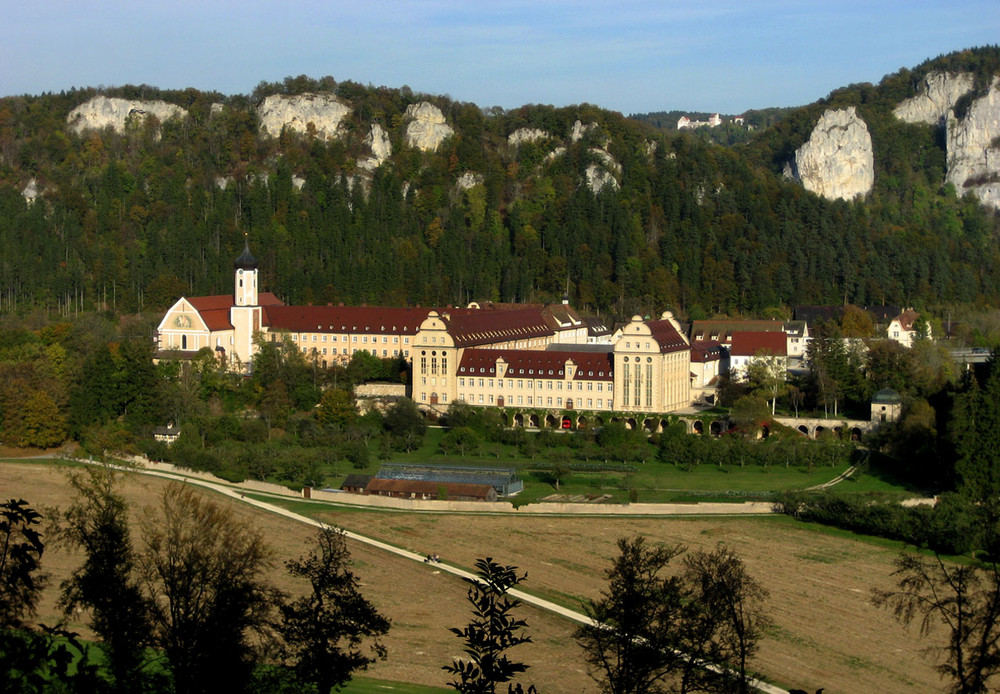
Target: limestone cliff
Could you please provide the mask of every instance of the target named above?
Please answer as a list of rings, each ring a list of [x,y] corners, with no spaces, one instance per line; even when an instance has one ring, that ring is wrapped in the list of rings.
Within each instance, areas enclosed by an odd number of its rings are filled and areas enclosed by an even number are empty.
[[[974,88],[974,76],[970,73],[950,73],[934,71],[927,74],[921,83],[917,95],[901,102],[896,106],[893,112],[896,117],[907,123],[924,123],[934,125],[943,123],[959,99]]]
[[[829,199],[853,199],[865,196],[872,188],[874,181],[874,161],[871,137],[866,124],[857,114],[854,106],[844,109],[828,110],[821,116],[808,141],[797,150],[789,173],[807,189]]]
[[[316,136],[323,141],[339,136],[343,120],[351,113],[351,106],[332,94],[321,93],[317,94],[306,93],[298,95],[273,95],[266,97],[257,110],[261,136],[274,138],[279,136],[283,128],[288,127],[291,131],[301,134],[306,134],[312,124]]]
[[[611,172],[597,164],[590,164],[585,171],[586,183],[592,192],[596,194],[609,185],[614,190],[619,190],[619,184]]]
[[[543,130],[534,128],[519,128],[508,135],[508,146],[516,147],[526,142],[534,142],[550,138],[550,134]]]
[[[996,76],[987,93],[973,102],[961,121],[951,115],[947,122],[947,161],[948,167],[947,180],[955,186],[958,196],[971,192],[984,204],[1000,210],[1000,76]]]
[[[427,102],[422,102],[418,104],[412,104],[407,107],[405,118],[410,121],[406,127],[405,138],[408,145],[424,151],[435,151],[446,138],[454,134],[454,130],[446,124],[444,116],[439,108]]]
[[[390,157],[392,153],[392,146],[388,135],[379,123],[373,123],[368,134],[363,142],[372,150],[372,156],[363,158],[358,161],[359,168],[368,171],[373,171]]]
[[[142,119],[153,115],[161,122],[174,118],[184,118],[189,114],[186,110],[178,106],[161,101],[132,100],[97,96],[71,110],[67,117],[67,123],[70,129],[79,134],[89,130],[99,130],[109,126],[118,133],[123,133],[129,117]]]

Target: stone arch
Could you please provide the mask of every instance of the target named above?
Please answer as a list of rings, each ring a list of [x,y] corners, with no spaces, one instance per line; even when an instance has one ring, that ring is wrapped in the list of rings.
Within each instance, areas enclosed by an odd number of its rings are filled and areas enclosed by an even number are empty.
[[[810,433],[808,427],[805,425],[801,425],[797,428],[797,432],[798,431],[807,437],[809,437]]]
[[[558,428],[559,423],[556,417],[551,414],[547,414],[544,420],[544,426],[547,428]]]
[[[700,420],[696,420],[691,423],[691,429],[693,433],[700,435],[704,434],[704,423]]]
[[[827,429],[823,426],[819,425],[814,428],[813,433],[813,438],[817,438]]]
[[[670,424],[670,421],[666,419],[662,419],[659,421],[658,432],[661,433],[669,428]]]
[[[522,413],[518,413],[514,415],[512,426],[517,427],[524,427],[524,419]]]
[[[710,427],[710,431],[711,435],[718,436],[724,433],[724,428],[721,420],[716,420],[711,423]]]
[[[596,428],[600,428],[604,426],[604,420],[601,416],[596,416],[594,422],[594,427]]]
[[[657,421],[651,418],[647,418],[643,420],[642,428],[645,432],[650,434],[655,432],[657,428]]]
[[[631,430],[635,430],[637,427],[637,422],[635,418],[630,417],[625,420],[625,425],[627,429]]]
[[[860,441],[862,437],[863,431],[858,427],[853,427],[850,431],[850,436],[852,441]]]
[[[589,422],[586,416],[582,415],[578,418],[577,425],[577,429],[585,429],[589,427]]]
[[[539,428],[539,416],[536,414],[531,414],[528,418],[527,426],[531,428]]]
[[[770,428],[766,425],[762,425],[760,430],[760,434],[759,438],[768,438],[770,434]]]
[[[559,425],[561,429],[565,430],[573,428],[573,423],[572,418],[565,414],[560,420]]]
[[[507,414],[508,413],[502,413],[501,416],[501,420],[503,424],[504,427],[510,426],[510,419]]]

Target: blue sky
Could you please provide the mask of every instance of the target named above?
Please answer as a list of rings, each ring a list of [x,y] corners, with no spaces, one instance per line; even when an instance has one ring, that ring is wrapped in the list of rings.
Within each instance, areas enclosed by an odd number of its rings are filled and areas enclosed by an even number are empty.
[[[2,0],[0,18],[0,95],[58,91],[72,87],[145,83],[164,88],[192,87],[229,94],[248,93],[262,80],[278,81],[289,75],[323,76],[450,96],[455,100],[508,108],[530,103],[565,105],[586,102],[627,114],[663,110],[717,111],[734,115],[746,109],[807,104],[848,83],[880,80],[885,74],[961,48],[1000,42],[1000,2],[994,0],[907,1],[711,0],[576,0],[177,0]]]

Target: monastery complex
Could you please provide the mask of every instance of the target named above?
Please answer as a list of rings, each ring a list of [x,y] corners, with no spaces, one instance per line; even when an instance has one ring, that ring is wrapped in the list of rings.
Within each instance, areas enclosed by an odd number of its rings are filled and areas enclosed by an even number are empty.
[[[249,372],[258,340],[283,341],[287,337],[311,361],[324,368],[347,363],[360,350],[381,358],[403,358],[410,364],[412,377],[406,392],[422,409],[442,412],[458,400],[476,406],[545,411],[556,419],[562,411],[667,414],[698,404],[712,404],[717,378],[728,371],[740,375],[752,359],[768,359],[782,372],[794,364],[801,368],[810,336],[807,320],[693,321],[689,339],[670,311],[650,320],[637,316],[612,331],[599,319],[582,318],[567,304],[521,304],[473,303],[465,307],[411,308],[352,306],[288,306],[271,293],[259,291],[258,263],[247,246],[235,261],[233,294],[181,298],[168,310],[158,327],[158,358],[188,359],[207,347],[231,370]],[[888,324],[887,337],[909,347],[915,335],[917,312],[883,307]]]
[[[411,398],[425,409],[446,409],[449,404],[460,400],[477,406],[520,407],[532,409],[668,413],[691,405],[691,348],[678,323],[668,311],[655,321],[636,317],[613,333],[598,320],[581,318],[565,301],[561,304],[472,304],[464,308],[399,308],[356,306],[287,306],[271,293],[260,291],[257,261],[246,246],[234,263],[234,294],[180,298],[167,312],[158,327],[158,355],[162,358],[189,358],[206,347],[231,369],[248,371],[255,351],[254,336],[275,342],[287,335],[309,359],[324,367],[347,362],[360,349],[381,358],[402,357],[412,364]]]

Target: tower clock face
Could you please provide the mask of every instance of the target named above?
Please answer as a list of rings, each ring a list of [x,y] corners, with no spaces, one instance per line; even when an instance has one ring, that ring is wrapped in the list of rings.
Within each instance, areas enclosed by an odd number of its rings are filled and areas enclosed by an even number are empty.
[[[174,323],[176,327],[181,328],[190,328],[192,324],[191,318],[185,315],[181,315],[176,317]]]

